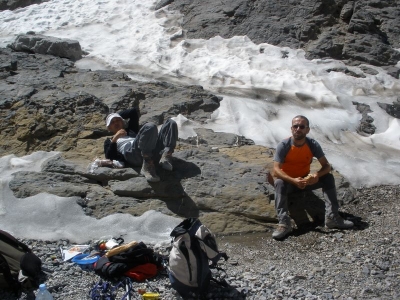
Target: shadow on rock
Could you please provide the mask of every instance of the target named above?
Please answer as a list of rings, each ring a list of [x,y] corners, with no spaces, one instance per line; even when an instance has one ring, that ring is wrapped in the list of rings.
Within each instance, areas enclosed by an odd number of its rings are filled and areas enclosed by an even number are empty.
[[[222,287],[220,283],[216,283],[212,281],[211,280],[209,292],[217,299],[223,299],[227,298],[232,299],[243,300],[247,298],[247,295],[249,291],[247,288],[236,288],[229,285],[226,281],[222,280],[223,284],[223,286]]]
[[[169,210],[174,213],[185,218],[192,217],[199,217],[199,210],[196,204],[188,194],[186,193],[185,188],[182,184],[181,180],[189,178],[195,177],[201,174],[201,170],[196,164],[174,157],[173,160],[173,164],[174,170],[171,172],[158,167],[157,172],[159,174],[161,181],[156,183],[149,183],[151,186],[154,192],[166,205]]]
[[[344,219],[352,221],[354,223],[354,227],[350,230],[364,230],[368,228],[370,226],[368,222],[362,220],[362,218],[358,216],[356,216],[350,213],[341,212],[340,214]]]
[[[173,158],[174,171],[167,171],[157,166],[157,172],[160,177],[160,182],[148,182],[143,176],[135,177],[123,181],[111,180],[109,182],[110,189],[115,195],[125,197],[133,197],[139,199],[157,199],[165,203],[166,207],[173,213],[183,217],[199,217],[199,210],[196,204],[188,195],[185,190],[185,188],[182,184],[182,180],[200,175],[201,171],[197,165],[177,158]]]
[[[168,174],[170,174],[175,178],[180,180],[183,179],[194,177],[201,174],[201,171],[199,167],[194,163],[175,157],[173,157],[173,166],[174,170],[172,172],[166,171],[160,168],[159,167],[161,173],[165,174],[165,177],[168,177]],[[163,180],[164,176],[161,176],[162,180]]]
[[[338,231],[342,231],[344,229],[329,229],[326,231],[324,226],[325,210],[325,204],[321,197],[319,197],[312,192],[308,191],[303,191],[289,195],[289,211],[291,216],[297,227],[290,235],[299,236],[312,231],[327,234]],[[361,218],[349,213],[340,212],[339,214],[345,219],[354,222],[354,227],[346,230],[363,230],[368,228],[368,223],[364,222]]]
[[[302,192],[293,193],[289,195],[288,207],[291,217],[296,224],[297,228],[292,234],[298,236],[306,233],[310,231],[319,231],[317,227],[323,225],[325,212],[325,204],[323,200],[310,191],[300,191]]]

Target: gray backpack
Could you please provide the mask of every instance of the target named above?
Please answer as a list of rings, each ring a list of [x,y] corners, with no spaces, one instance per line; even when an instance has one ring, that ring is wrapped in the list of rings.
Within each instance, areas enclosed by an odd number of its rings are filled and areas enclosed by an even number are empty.
[[[171,233],[172,241],[172,249],[169,258],[169,276],[172,287],[179,292],[182,297],[187,297],[193,294],[201,294],[206,293],[209,286],[210,281],[212,277],[210,268],[215,268],[218,261],[223,257],[226,261],[228,258],[225,252],[219,252],[215,237],[211,231],[196,218],[188,218],[175,227]]]

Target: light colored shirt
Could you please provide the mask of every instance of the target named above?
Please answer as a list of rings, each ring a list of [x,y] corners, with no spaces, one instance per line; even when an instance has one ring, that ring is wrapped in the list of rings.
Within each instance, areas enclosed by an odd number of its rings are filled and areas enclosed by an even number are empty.
[[[117,141],[117,149],[121,154],[125,156],[125,153],[126,145],[132,145],[135,140],[135,138],[128,136],[123,136],[125,137],[120,137]]]

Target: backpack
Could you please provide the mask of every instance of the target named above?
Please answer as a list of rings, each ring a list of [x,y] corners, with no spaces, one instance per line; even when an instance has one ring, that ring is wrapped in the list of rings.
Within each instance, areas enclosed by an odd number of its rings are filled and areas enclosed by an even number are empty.
[[[41,273],[42,262],[31,250],[28,246],[18,240],[7,232],[0,230],[0,288],[12,290],[17,293],[21,290],[37,289],[39,282],[39,277]]]
[[[142,242],[141,242],[129,248],[110,257],[103,256],[96,262],[94,267],[95,273],[104,279],[108,280],[112,280],[128,274],[131,269],[133,274],[141,273],[135,278],[136,275],[132,275],[131,277],[136,279],[141,278],[145,279],[155,276],[154,272],[149,272],[149,269],[155,269],[153,268],[149,268],[149,264],[154,264],[156,271],[161,265],[161,257],[155,253],[153,249],[149,248]],[[142,269],[137,267],[142,266]]]
[[[217,262],[223,257],[226,261],[228,258],[227,254],[219,251],[215,238],[211,231],[196,218],[188,218],[174,228],[170,235],[172,238],[172,247],[169,258],[169,276],[172,287],[183,297],[187,297],[193,294],[205,294],[212,278],[211,268],[216,268]]]

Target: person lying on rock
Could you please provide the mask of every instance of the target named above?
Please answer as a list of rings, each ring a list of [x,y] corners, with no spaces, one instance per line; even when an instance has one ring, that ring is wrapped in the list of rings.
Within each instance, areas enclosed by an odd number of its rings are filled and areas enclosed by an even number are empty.
[[[331,167],[319,143],[313,139],[306,137],[310,130],[309,121],[305,116],[299,115],[293,118],[291,128],[292,136],[282,141],[278,144],[274,158],[273,172],[275,179],[274,183],[275,189],[275,207],[279,223],[277,228],[271,236],[275,239],[281,239],[288,235],[292,230],[291,222],[288,213],[288,194],[297,190],[314,190],[322,187],[325,200],[325,227],[330,228],[346,229],[353,227],[353,223],[340,217],[338,213],[338,203],[334,178],[330,172]],[[313,157],[316,157],[321,165],[321,168],[316,172],[310,175],[310,167]]]
[[[156,173],[154,161],[159,159],[159,165],[166,170],[172,171],[172,154],[175,148],[178,135],[178,128],[176,122],[169,118],[162,126],[159,132],[156,125],[150,122],[145,124],[139,129],[139,116],[136,108],[132,108],[116,113],[112,113],[107,116],[106,121],[106,126],[108,130],[114,134],[112,138],[107,138],[104,143],[104,152],[107,159],[122,161],[127,164],[134,167],[142,166],[141,173],[150,182],[157,182],[161,179]]]

